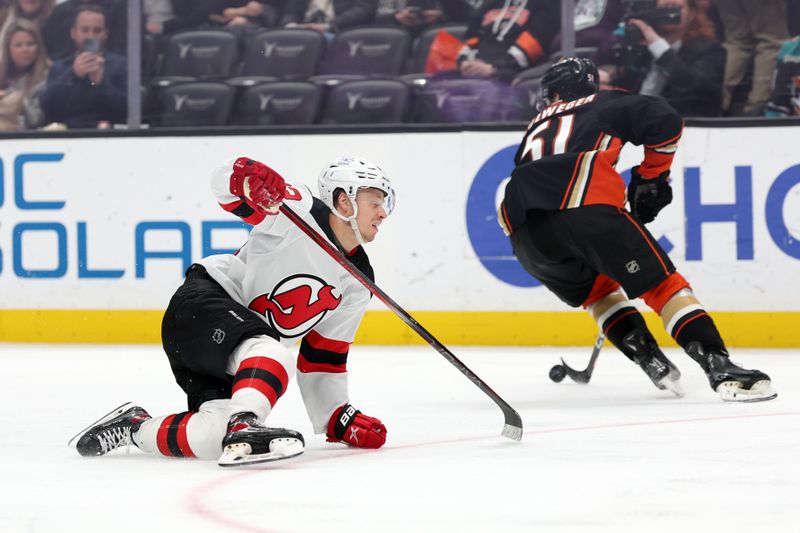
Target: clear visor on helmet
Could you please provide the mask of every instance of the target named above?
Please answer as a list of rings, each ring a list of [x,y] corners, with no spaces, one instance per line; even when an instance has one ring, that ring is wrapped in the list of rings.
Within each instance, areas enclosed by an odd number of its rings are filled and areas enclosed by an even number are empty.
[[[395,200],[395,194],[394,189],[386,184],[381,187],[361,187],[357,190],[362,191],[360,190],[374,189],[380,191],[383,195],[383,208],[387,216],[391,215],[391,214],[394,209],[396,201]]]

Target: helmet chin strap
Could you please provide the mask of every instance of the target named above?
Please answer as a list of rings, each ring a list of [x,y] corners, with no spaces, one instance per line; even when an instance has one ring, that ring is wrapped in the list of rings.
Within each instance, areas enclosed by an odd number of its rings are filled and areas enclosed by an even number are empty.
[[[358,212],[358,208],[356,203],[354,199],[348,196],[348,200],[349,199],[353,208],[353,213],[349,218],[339,213],[338,209],[334,209],[334,215],[338,218],[344,221],[348,222],[355,235],[356,239],[360,246],[364,247],[366,244],[358,227],[357,218]]]
[[[364,241],[356,220],[356,215],[354,215],[348,219],[351,227],[359,244],[363,247],[367,244]]]

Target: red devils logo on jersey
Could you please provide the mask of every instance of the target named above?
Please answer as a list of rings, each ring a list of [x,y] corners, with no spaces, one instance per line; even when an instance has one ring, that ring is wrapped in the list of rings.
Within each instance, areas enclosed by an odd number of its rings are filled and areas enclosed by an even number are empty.
[[[260,295],[249,304],[249,308],[265,316],[269,323],[283,337],[291,338],[304,335],[323,319],[326,313],[337,308],[341,300],[341,295],[335,297],[333,293],[335,288],[319,278],[308,274],[297,274],[284,279],[277,284],[270,295]]]

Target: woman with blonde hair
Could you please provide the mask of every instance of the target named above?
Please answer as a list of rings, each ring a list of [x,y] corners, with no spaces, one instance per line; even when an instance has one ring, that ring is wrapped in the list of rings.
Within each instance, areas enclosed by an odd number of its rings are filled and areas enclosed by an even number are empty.
[[[43,114],[39,105],[39,94],[47,79],[51,63],[46,55],[40,33],[32,22],[22,19],[12,24],[8,29],[2,42],[3,57],[0,61],[0,131],[11,131],[39,126],[43,120]]]

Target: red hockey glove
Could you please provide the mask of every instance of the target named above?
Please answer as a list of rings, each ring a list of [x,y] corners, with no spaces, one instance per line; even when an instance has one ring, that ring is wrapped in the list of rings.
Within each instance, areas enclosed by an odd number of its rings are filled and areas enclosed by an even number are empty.
[[[638,166],[631,169],[631,180],[628,187],[628,199],[631,211],[644,224],[652,222],[660,211],[671,202],[673,198],[672,189],[669,183],[669,170],[653,178],[643,178],[638,172]]]
[[[272,169],[264,164],[245,157],[240,157],[234,162],[230,182],[230,192],[237,196],[246,198],[255,207],[268,211],[273,212],[275,207],[283,200],[286,194],[286,184],[282,176]]]
[[[364,415],[350,404],[346,404],[334,411],[329,422],[327,432],[327,442],[342,442],[354,447],[365,448],[379,448],[385,443],[387,431],[382,422],[376,418]]]

